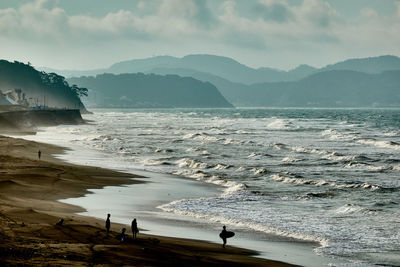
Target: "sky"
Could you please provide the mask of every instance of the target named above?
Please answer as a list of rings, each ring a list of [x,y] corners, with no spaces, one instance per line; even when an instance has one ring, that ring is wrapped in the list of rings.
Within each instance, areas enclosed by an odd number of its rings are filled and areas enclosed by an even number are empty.
[[[34,65],[59,69],[74,69],[78,70],[105,68],[119,61],[165,55],[180,57],[190,54],[211,54],[229,57],[251,67],[269,67],[288,70],[303,64],[320,67],[350,58],[358,58],[392,54],[400,57],[400,0],[143,0],[0,0],[0,58],[12,61],[17,60]]]

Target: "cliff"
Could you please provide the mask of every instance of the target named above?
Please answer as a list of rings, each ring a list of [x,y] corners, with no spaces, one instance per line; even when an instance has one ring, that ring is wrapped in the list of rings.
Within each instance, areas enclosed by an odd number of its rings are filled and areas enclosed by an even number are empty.
[[[38,71],[30,65],[15,61],[16,62],[11,62],[4,60],[0,60],[0,90],[4,92],[15,89],[21,89],[27,101],[30,106],[45,106],[53,108],[80,109],[83,113],[87,112],[79,97],[87,94],[84,88],[80,88],[74,85],[70,86],[66,81],[65,78],[55,73],[48,73]]]
[[[75,109],[71,110],[54,109],[52,110],[24,110],[16,111],[0,112],[0,132],[3,133],[14,132],[12,133],[25,132],[33,132],[38,127],[51,126],[55,126],[65,124],[74,125],[84,123],[84,121],[79,110]]]

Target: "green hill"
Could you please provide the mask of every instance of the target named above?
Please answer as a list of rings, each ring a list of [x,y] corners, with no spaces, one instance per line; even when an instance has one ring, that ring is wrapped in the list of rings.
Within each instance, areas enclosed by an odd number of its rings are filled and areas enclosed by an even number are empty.
[[[173,107],[177,108],[184,107],[232,107],[232,105],[223,97],[215,86],[208,82],[202,82],[190,77],[180,77],[176,75],[168,75],[164,76],[151,74],[136,73],[138,74],[121,74],[117,75],[111,74],[104,74],[93,77],[88,77],[72,78],[68,79],[69,82],[89,88],[89,94],[88,105],[95,107],[127,107],[134,108],[140,107],[147,108],[166,108]]]
[[[79,109],[84,112],[87,112],[79,97],[86,94],[85,89],[74,86],[70,86],[63,77],[53,73],[39,72],[30,65],[15,61],[16,62],[11,62],[4,60],[0,60],[0,90],[4,92],[9,90],[18,89],[22,90],[31,106],[35,106],[38,105],[43,106],[45,105],[49,107],[56,108]]]

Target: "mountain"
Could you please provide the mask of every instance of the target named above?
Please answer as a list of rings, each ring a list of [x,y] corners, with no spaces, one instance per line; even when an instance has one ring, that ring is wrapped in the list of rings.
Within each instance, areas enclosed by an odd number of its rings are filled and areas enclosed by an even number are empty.
[[[288,72],[266,67],[255,69],[242,64],[230,58],[226,57],[212,55],[201,54],[197,55],[188,55],[182,58],[163,56],[144,59],[124,61],[113,65],[106,71],[112,73],[125,73],[148,72],[152,69],[158,68],[187,69],[211,74],[222,78],[228,80],[239,83],[250,84],[263,82],[288,81],[296,80],[307,76],[315,71],[315,69],[309,66],[303,65]]]
[[[378,74],[370,74],[359,72],[344,70],[334,70],[330,71],[320,72],[309,76],[299,81],[293,82],[263,83],[248,86],[236,84],[233,91],[226,87],[220,91],[236,106],[283,107],[400,107],[400,70],[394,71],[389,71]]]
[[[266,67],[255,69],[244,65],[230,58],[226,57],[211,55],[189,55],[182,58],[167,56],[160,56],[149,58],[124,61],[117,63],[106,69],[88,70],[84,71],[64,70],[58,70],[46,68],[40,68],[45,71],[51,71],[59,73],[67,77],[92,76],[97,74],[110,73],[118,74],[127,73],[134,73],[141,72],[146,73],[153,69],[159,68],[184,69],[188,69],[200,72],[208,73],[235,82],[249,84],[265,82],[288,81],[294,81],[313,73],[316,69],[312,67],[304,65],[289,71],[284,71]]]
[[[303,64],[287,72],[288,73],[288,77],[285,79],[279,80],[282,81],[294,81],[299,80],[317,72],[318,72],[318,69],[308,65],[304,64]]]
[[[320,107],[324,105],[332,107],[337,106],[397,106],[397,92],[399,85],[397,80],[388,74],[394,71],[391,75],[400,69],[400,58],[395,56],[385,56],[356,59],[351,59],[333,64],[319,69],[306,65],[301,65],[289,71],[284,71],[268,68],[252,69],[230,58],[208,55],[190,55],[180,58],[165,56],[146,59],[124,61],[113,65],[107,71],[119,73],[140,72],[167,75],[178,75],[184,77],[191,77],[215,85],[227,101],[236,106],[316,106]],[[354,95],[360,94],[358,100]],[[393,100],[389,93],[393,93]],[[377,98],[372,100],[372,95]]]
[[[209,82],[216,86],[221,93],[227,100],[227,101],[231,103],[235,106],[242,105],[241,99],[243,94],[246,94],[247,85],[239,83],[235,83],[221,77],[204,72],[200,72],[195,70],[190,69],[168,68],[156,68],[148,71],[148,73],[151,73],[163,75],[178,75],[182,77],[192,77],[198,80],[205,82]]]
[[[39,69],[49,72],[55,72],[68,77],[93,76],[98,74],[109,73],[119,74],[126,73],[135,73],[139,72],[148,73],[154,69],[186,69],[192,71],[207,73],[236,83],[251,84],[268,82],[297,81],[315,73],[320,72],[334,70],[349,70],[368,73],[375,74],[390,70],[400,70],[400,58],[395,56],[385,56],[355,59],[350,59],[340,62],[318,69],[304,64],[288,71],[279,70],[265,67],[256,69],[246,66],[230,58],[212,55],[189,55],[182,58],[167,56],[160,56],[149,58],[124,61],[114,64],[110,67],[105,69],[89,70],[82,71],[74,70],[58,70],[46,68]]]
[[[58,108],[79,109],[83,112],[87,112],[80,99],[80,96],[86,94],[85,88],[80,88],[76,86],[71,86],[65,81],[64,77],[60,76],[55,73],[40,72],[31,66],[17,61],[11,62],[4,60],[0,60],[0,90],[4,92],[15,89],[21,89],[30,105],[31,106],[45,105],[49,107]]]
[[[257,70],[246,66],[232,59],[225,57],[210,55],[189,55],[182,58],[178,58],[166,56],[156,57],[146,59],[132,60],[120,62],[113,65],[106,72],[115,73],[124,73],[147,72],[152,69],[157,68],[171,68],[190,69],[202,72],[210,73],[232,81],[247,83],[261,82],[267,79],[263,76],[274,77],[278,71],[270,69],[261,69]]]
[[[106,73],[112,73],[116,74],[129,73],[146,72],[151,69],[157,67],[165,67],[177,65],[180,59],[175,57],[169,56],[158,56],[150,58],[142,59],[138,59],[119,62],[114,64],[106,70]]]
[[[102,74],[95,77],[88,77],[72,78],[68,79],[69,82],[89,88],[89,94],[88,105],[94,107],[109,107],[144,108],[168,108],[172,107],[177,108],[192,107],[196,108],[211,107],[232,107],[232,105],[223,97],[215,86],[208,82],[202,82],[190,77],[180,77],[176,75],[168,75],[164,76],[152,74],[135,73],[137,74]]]
[[[373,74],[377,74],[385,71],[396,70],[400,70],[400,58],[395,56],[387,55],[384,56],[374,57],[354,59],[350,59],[327,66],[318,71],[339,70],[349,70],[368,73]]]

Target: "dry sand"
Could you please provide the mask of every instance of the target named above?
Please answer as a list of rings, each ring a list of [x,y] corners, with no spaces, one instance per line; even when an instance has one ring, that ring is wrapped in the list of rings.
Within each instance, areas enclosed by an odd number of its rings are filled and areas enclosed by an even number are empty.
[[[116,237],[120,229],[127,226],[112,224],[112,232],[107,236],[104,227],[104,221],[74,214],[83,210],[79,207],[57,202],[58,199],[82,196],[88,193],[87,189],[101,188],[107,185],[117,185],[137,183],[134,175],[93,167],[71,165],[56,159],[50,155],[64,151],[59,147],[18,139],[0,136],[0,265],[65,265],[69,266],[92,265],[166,266],[192,266],[215,265],[250,266],[291,266],[289,264],[252,257],[256,252],[234,247],[222,249],[220,245],[202,241],[155,236],[140,234],[137,240],[130,239],[122,243]],[[37,152],[40,148],[42,152],[42,159],[37,161]],[[61,217],[65,220],[62,226],[55,225]]]

